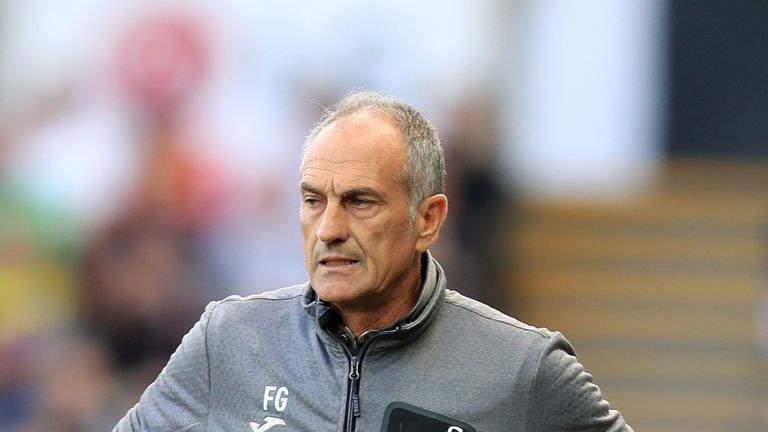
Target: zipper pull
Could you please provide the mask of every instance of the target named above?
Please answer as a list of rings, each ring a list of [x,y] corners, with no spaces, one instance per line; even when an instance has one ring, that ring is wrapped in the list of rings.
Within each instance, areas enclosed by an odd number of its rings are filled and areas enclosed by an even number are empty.
[[[359,362],[356,356],[352,358],[350,365],[350,371],[349,378],[351,381],[351,389],[350,387],[352,406],[352,412],[354,417],[359,417],[361,414],[360,408],[359,389],[359,380],[360,376],[359,371]]]

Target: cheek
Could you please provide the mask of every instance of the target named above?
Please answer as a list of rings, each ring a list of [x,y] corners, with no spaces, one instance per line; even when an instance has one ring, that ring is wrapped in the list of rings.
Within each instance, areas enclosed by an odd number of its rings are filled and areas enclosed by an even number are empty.
[[[305,244],[309,237],[310,227],[304,220],[300,220],[300,227],[303,238],[305,242]]]
[[[309,221],[302,217],[300,220],[300,227],[302,235],[303,245],[305,252],[305,258],[310,260],[312,253],[313,248],[314,250],[314,245],[318,238],[314,234],[314,228],[313,224]]]
[[[361,242],[370,253],[375,253],[379,259],[391,262],[401,259],[403,254],[410,252],[413,247],[411,237],[408,233],[409,225],[407,220],[390,220],[385,223],[372,224],[363,226],[359,233],[365,237]]]
[[[314,219],[309,211],[303,208],[303,205],[299,213],[299,222],[303,238],[306,240],[308,239],[313,231]]]

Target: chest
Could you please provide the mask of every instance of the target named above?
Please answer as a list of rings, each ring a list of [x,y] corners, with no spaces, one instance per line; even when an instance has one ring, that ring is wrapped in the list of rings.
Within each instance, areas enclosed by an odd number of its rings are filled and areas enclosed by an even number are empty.
[[[230,341],[211,353],[211,397],[209,430],[258,432],[321,431],[345,431],[348,422],[353,421],[355,431],[454,432],[523,430],[529,396],[525,389],[531,387],[525,382],[528,373],[513,365],[500,364],[486,353],[456,356],[437,347],[416,344],[390,349],[373,346],[363,356],[358,366],[359,380],[350,379],[351,359],[340,346],[329,346],[317,337],[308,336],[301,344],[300,349],[266,340]]]

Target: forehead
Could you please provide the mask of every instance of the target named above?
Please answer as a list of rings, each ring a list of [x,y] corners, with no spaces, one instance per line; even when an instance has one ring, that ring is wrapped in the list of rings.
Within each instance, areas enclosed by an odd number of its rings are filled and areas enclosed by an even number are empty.
[[[324,128],[307,147],[302,164],[302,179],[331,174],[343,177],[362,177],[372,179],[399,179],[405,160],[405,149],[402,134],[389,117],[380,113],[361,112],[340,119]]]

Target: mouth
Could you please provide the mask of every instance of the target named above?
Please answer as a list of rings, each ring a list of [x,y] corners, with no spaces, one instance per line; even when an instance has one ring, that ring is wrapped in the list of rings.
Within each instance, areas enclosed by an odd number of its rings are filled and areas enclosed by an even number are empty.
[[[326,258],[319,260],[319,265],[325,267],[341,267],[346,266],[355,265],[359,263],[359,261],[351,259],[345,258],[340,258],[332,257],[330,258]]]

